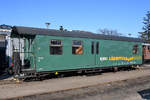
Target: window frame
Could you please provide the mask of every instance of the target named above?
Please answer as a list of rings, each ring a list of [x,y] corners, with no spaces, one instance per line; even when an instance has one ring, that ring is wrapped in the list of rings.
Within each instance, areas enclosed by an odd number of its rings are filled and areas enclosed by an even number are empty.
[[[138,54],[139,52],[139,46],[140,45],[136,44],[134,46],[133,44],[132,51],[133,54]]]
[[[62,40],[56,39],[51,39],[49,45],[49,54],[52,55],[63,55],[63,45]],[[60,54],[56,53],[51,53],[52,49],[51,51],[51,47],[60,47],[61,49],[61,53]],[[57,45],[53,44],[52,45],[52,41],[60,41],[61,44],[59,45],[55,44]]]
[[[150,46],[148,44],[147,49],[150,53]]]
[[[72,55],[83,55],[84,54],[83,45],[83,41],[81,40],[72,40]],[[82,54],[79,54],[73,53],[73,47],[79,47],[82,46]],[[80,41],[81,43],[81,45],[74,45],[74,41]]]

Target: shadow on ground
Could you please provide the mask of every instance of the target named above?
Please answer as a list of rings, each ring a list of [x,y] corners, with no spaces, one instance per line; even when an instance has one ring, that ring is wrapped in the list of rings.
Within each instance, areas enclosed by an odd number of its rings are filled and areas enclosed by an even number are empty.
[[[138,92],[142,98],[142,99],[146,100],[150,100],[150,89],[145,89],[147,90],[138,91]]]
[[[12,77],[12,75],[4,74],[2,75],[0,75],[0,80],[2,80]]]

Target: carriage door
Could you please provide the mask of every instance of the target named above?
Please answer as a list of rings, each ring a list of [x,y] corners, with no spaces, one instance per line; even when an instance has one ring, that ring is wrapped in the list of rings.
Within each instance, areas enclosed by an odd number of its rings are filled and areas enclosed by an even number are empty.
[[[100,64],[100,45],[99,41],[96,41],[95,43],[96,51],[95,49],[96,53],[96,58],[95,56],[96,61],[96,65],[101,65]],[[98,67],[99,66],[97,66],[97,67]]]
[[[93,59],[90,61],[92,61],[92,65],[94,65],[95,67],[96,63],[96,49],[95,45],[96,47],[95,43],[97,42],[93,41],[91,43],[91,57],[89,58]]]
[[[99,59],[100,55],[99,48],[100,50],[99,43],[98,41],[92,41],[91,49],[91,53],[93,57],[94,61],[94,65],[99,65],[100,63]]]

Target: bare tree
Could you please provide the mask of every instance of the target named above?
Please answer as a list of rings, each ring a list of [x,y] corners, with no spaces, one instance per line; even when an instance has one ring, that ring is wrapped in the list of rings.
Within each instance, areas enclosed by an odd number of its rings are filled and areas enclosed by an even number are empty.
[[[117,36],[121,36],[123,34],[119,33],[117,32],[119,31],[115,30],[105,28],[103,29],[99,29],[98,32],[99,34],[110,35]]]

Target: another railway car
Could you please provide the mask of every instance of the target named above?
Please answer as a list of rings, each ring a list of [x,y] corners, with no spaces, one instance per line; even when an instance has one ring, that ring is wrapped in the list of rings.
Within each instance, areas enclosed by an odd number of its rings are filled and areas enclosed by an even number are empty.
[[[6,61],[6,45],[5,47],[6,43],[5,40],[5,35],[0,34],[0,75],[3,71],[4,72],[6,65],[5,67]]]
[[[13,56],[15,73],[17,76],[28,77],[35,77],[46,74],[51,73],[67,72],[72,71],[83,71],[91,69],[91,70],[96,69],[119,67],[125,66],[138,65],[142,64],[142,40],[137,38],[122,37],[116,36],[110,36],[99,34],[95,34],[88,32],[80,32],[66,31],[58,30],[46,29],[27,27],[22,27],[14,26],[12,29],[11,37],[17,38],[19,39],[23,39],[24,41],[23,51],[18,51],[14,50]],[[19,59],[21,55],[25,55],[23,59]],[[22,46],[20,45],[20,46],[22,50]]]
[[[143,48],[143,63],[145,63],[150,62],[150,44],[148,43],[144,43],[142,44]]]

